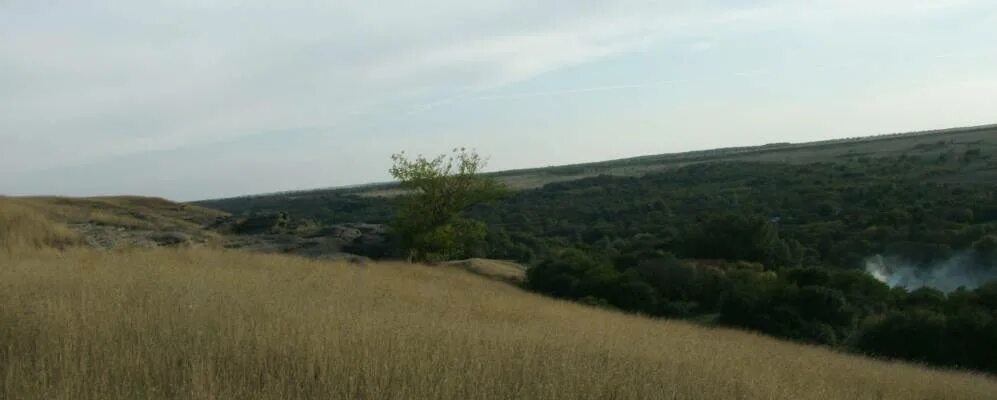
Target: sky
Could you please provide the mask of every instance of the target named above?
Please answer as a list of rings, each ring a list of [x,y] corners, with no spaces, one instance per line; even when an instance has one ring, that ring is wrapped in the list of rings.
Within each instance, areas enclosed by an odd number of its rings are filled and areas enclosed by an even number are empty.
[[[104,195],[132,194],[191,200],[386,181],[392,152],[439,154],[457,146],[473,148],[490,159],[489,170],[547,166],[690,150],[782,142],[793,142],[997,123],[997,2],[990,0],[893,0],[549,1],[489,0],[279,1],[0,0],[0,195]]]

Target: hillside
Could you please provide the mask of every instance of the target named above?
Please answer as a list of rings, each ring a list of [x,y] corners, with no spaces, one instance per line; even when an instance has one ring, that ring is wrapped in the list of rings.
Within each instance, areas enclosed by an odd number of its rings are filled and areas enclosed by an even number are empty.
[[[874,136],[805,143],[783,143],[644,156],[622,159],[579,164],[494,172],[492,175],[513,189],[521,190],[541,187],[549,183],[570,181],[603,175],[620,176],[642,176],[649,173],[662,172],[695,164],[726,161],[767,162],[802,164],[871,158],[898,157],[905,154],[932,159],[944,154],[959,154],[971,149],[997,149],[997,125],[982,126]],[[205,200],[198,203],[209,207],[228,210],[234,213],[245,211],[248,204],[271,203],[279,201],[306,201],[312,198],[325,198],[338,195],[389,197],[398,194],[397,190],[390,182],[345,188],[322,189],[255,195],[226,199]],[[973,182],[997,181],[997,169],[983,167],[969,178]]]
[[[769,191],[816,191],[814,183],[829,178],[857,187],[896,183],[951,186],[993,187],[997,182],[997,125],[800,144],[783,144],[660,155],[577,165],[499,172],[490,175],[514,189],[514,195],[499,204],[501,208],[522,208],[538,198],[551,196],[586,202],[591,195],[610,196],[632,202],[649,202],[668,195],[664,193],[646,193],[621,197],[605,192],[605,187],[635,182],[637,187],[654,187],[662,181],[678,181],[672,189],[691,188],[708,200],[725,202],[724,206],[738,208],[737,195],[758,182],[767,183]],[[226,212],[236,216],[285,213],[295,220],[319,225],[358,224],[386,224],[392,217],[391,197],[400,193],[392,184],[373,184],[358,187],[269,194],[200,201],[193,204]],[[577,215],[564,215],[562,205],[575,203],[562,201],[545,215],[573,224],[584,223]],[[783,174],[808,175],[811,181],[770,182],[782,178]],[[763,210],[770,213],[795,212],[799,203]],[[733,170],[740,175],[740,181],[733,181],[722,169]],[[493,212],[488,218],[503,220],[507,218],[506,212]],[[624,223],[633,219],[617,219],[613,222]],[[505,226],[511,221],[498,221]]]
[[[484,223],[487,233],[456,257],[512,260],[532,267],[529,289],[556,297],[662,317],[677,318],[749,329],[788,339],[945,366],[997,372],[993,343],[997,332],[997,127],[985,127],[798,145],[785,144],[618,161],[607,166],[671,166],[633,177],[610,174],[550,183],[541,187],[513,191],[503,199],[464,210],[464,216]],[[394,200],[354,191],[252,197],[201,203],[243,216],[284,215],[290,220],[322,230],[345,224],[380,225],[392,220]],[[357,236],[342,247],[344,251],[377,259],[400,258],[405,252],[392,237]]]
[[[0,202],[0,214],[6,218],[0,239],[9,246],[0,252],[0,399],[231,398],[290,399],[296,398],[581,399],[987,399],[997,392],[997,380],[985,375],[935,370],[908,364],[879,361],[731,330],[710,329],[688,323],[651,319],[545,298],[447,266],[433,267],[396,263],[355,264],[222,250],[210,246],[102,251],[61,240],[27,240],[20,237],[61,237],[67,228],[50,204],[12,207],[10,201]],[[479,268],[508,268],[479,263]]]
[[[688,258],[738,258],[734,255],[694,248],[693,234],[709,218],[723,213],[773,220],[786,248],[784,257],[747,255],[748,261],[860,268],[874,255],[899,255],[913,266],[930,266],[958,254],[997,229],[997,126],[983,127],[795,145],[788,144],[649,157],[578,166],[499,173],[499,177],[575,176],[579,178],[512,192],[506,199],[471,210],[471,215],[489,224],[489,244],[476,256],[534,262],[569,246],[604,253],[608,246],[625,253],[638,246],[634,239],[642,234],[645,249],[668,252]],[[290,219],[318,227],[352,224],[382,225],[392,221],[392,200],[369,195],[378,189],[360,188],[340,191],[322,191],[247,197],[196,203],[241,216],[285,213]],[[347,251],[375,257],[398,254],[375,235],[359,237],[345,246]],[[626,167],[645,172],[631,176],[621,173]],[[589,178],[566,173],[585,169]]]
[[[644,156],[625,159],[564,166],[499,172],[494,175],[512,187],[522,189],[539,187],[549,183],[575,180],[602,175],[625,176],[640,176],[650,173],[666,171],[694,164],[717,162],[768,162],[800,164],[869,158],[881,158],[898,157],[905,154],[921,157],[937,157],[943,154],[958,154],[974,148],[997,148],[997,125],[982,126],[897,134],[893,134],[805,143],[780,143],[738,148],[727,148],[681,153]],[[997,179],[997,171],[990,169],[980,174],[976,179],[983,180]]]
[[[234,217],[225,212],[189,204],[181,204],[158,198],[138,197],[98,197],[94,198],[26,197],[18,198],[0,197],[0,230],[17,230],[19,235],[6,235],[0,239],[0,248],[46,247],[62,247],[80,245],[106,250],[130,248],[185,247],[217,247],[335,259],[350,258],[350,254],[342,253],[342,247],[354,239],[380,232],[380,226],[364,224],[347,224],[339,226],[321,226],[289,223],[279,218]],[[22,235],[28,231],[37,232],[32,236]]]
[[[221,238],[218,234],[205,228],[228,214],[222,212],[192,205],[180,204],[157,198],[135,197],[69,198],[53,197],[10,198],[0,197],[0,230],[16,230],[16,233],[4,233],[0,239],[0,248],[20,247],[28,243],[10,242],[18,237],[24,240],[26,231],[36,231],[30,244],[37,248],[57,241],[66,244],[83,244],[104,249],[135,247],[155,247],[163,245],[205,245],[219,242]],[[51,221],[59,221],[54,228]]]

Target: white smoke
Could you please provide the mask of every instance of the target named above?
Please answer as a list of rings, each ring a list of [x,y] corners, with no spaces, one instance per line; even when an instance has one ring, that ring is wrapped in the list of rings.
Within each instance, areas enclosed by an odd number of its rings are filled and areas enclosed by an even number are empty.
[[[878,255],[866,259],[866,272],[875,278],[891,287],[901,287],[911,290],[923,287],[930,287],[946,292],[951,292],[962,286],[968,289],[974,289],[990,280],[997,279],[997,268],[991,268],[980,265],[970,254],[961,254],[943,262],[927,266],[918,266],[895,258]]]

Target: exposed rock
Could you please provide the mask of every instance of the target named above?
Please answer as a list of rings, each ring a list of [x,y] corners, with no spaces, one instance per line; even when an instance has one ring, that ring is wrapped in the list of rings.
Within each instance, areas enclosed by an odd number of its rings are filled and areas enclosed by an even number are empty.
[[[185,245],[190,243],[191,239],[190,235],[180,232],[163,232],[159,233],[150,234],[149,239],[159,246],[172,246],[170,247]]]
[[[278,213],[270,213],[253,215],[236,224],[233,228],[234,232],[240,234],[269,234],[278,233],[287,228],[290,222],[290,219],[287,213],[280,212]]]

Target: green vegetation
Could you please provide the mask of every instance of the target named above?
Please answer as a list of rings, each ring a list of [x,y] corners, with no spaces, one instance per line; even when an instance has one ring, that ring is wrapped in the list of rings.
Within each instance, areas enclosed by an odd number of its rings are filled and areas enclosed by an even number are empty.
[[[484,246],[471,248],[469,256],[514,260],[530,265],[526,287],[548,295],[644,314],[746,328],[789,339],[832,346],[841,349],[955,367],[997,371],[992,347],[997,329],[997,310],[986,278],[997,274],[997,129],[992,127],[923,135],[895,136],[804,145],[782,145],[651,157],[574,167],[598,176],[552,182],[538,188],[518,191],[499,201],[474,207],[466,214],[487,225]],[[891,288],[866,272],[869,263],[883,259],[893,272],[929,277],[965,268],[973,273],[947,283],[946,290]],[[391,219],[391,200],[339,193],[322,207],[342,209],[348,204],[355,221],[382,223]],[[271,197],[267,206],[304,219],[317,218],[306,195],[283,201]],[[553,170],[500,172],[499,179],[542,175]],[[616,171],[626,164],[645,173],[597,175],[601,167]],[[358,245],[351,250],[377,256]]]
[[[997,342],[997,280],[973,290],[961,289],[947,295],[935,289],[921,288],[909,293],[901,289],[892,290],[861,271],[818,268],[800,268],[768,269],[757,263],[684,261],[671,256],[642,260],[636,267],[621,270],[608,261],[594,258],[576,250],[568,250],[528,270],[527,288],[549,295],[651,315],[715,322],[729,326],[749,329],[790,339],[833,346],[868,354],[978,370],[997,371],[997,352],[992,344]]]
[[[464,149],[455,149],[449,157],[442,155],[431,160],[419,155],[411,160],[403,153],[392,155],[394,164],[390,171],[391,175],[399,180],[406,193],[397,198],[398,208],[393,226],[393,232],[410,259],[420,261],[441,261],[468,257],[474,247],[484,240],[486,229],[482,223],[464,217],[463,213],[472,206],[498,198],[504,189],[492,179],[480,176],[480,171],[485,165],[485,160],[475,152]]]
[[[474,212],[493,228],[496,248],[492,258],[521,254],[516,246],[528,246],[535,254],[528,278],[529,287],[541,293],[653,315],[689,319],[751,329],[782,337],[867,353],[950,366],[997,371],[997,354],[989,344],[997,341],[997,306],[992,298],[996,283],[946,294],[927,288],[910,293],[902,289],[892,290],[865,271],[867,259],[878,254],[928,276],[940,265],[958,264],[987,277],[997,276],[997,259],[993,236],[997,231],[997,191],[993,185],[955,184],[931,181],[931,173],[938,168],[962,168],[960,159],[943,162],[900,157],[851,162],[800,165],[761,163],[727,163],[701,164],[639,178],[601,177],[548,185]],[[930,293],[933,303],[919,300]]]
[[[39,231],[66,230],[67,215],[80,213],[91,200],[60,199],[58,208],[74,212],[60,215],[46,200],[21,200],[0,202],[0,214],[15,220],[34,220],[50,214],[42,223],[19,224],[2,231],[7,243],[18,243],[12,252],[0,247],[0,398],[7,399],[462,399],[863,399],[987,399],[997,392],[997,382],[991,376],[876,360],[773,339],[740,331],[708,328],[691,323],[647,318],[545,298],[464,270],[501,280],[517,277],[514,267],[478,260],[434,267],[394,262],[372,263],[362,267],[350,263],[194,247],[102,251],[84,247],[47,248],[36,243],[63,246],[63,240],[35,242]],[[120,206],[150,202],[166,206],[164,201],[105,199]],[[174,213],[157,205],[162,214],[140,212],[149,219]]]

